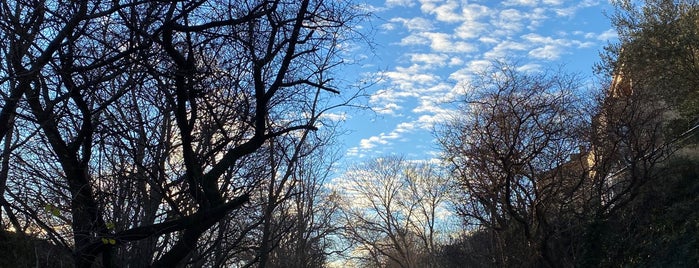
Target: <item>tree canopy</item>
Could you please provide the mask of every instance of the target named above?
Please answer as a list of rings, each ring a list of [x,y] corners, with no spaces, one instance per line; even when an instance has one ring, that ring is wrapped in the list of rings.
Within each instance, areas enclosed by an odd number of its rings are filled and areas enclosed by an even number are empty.
[[[329,109],[346,104],[358,93],[348,89],[343,98],[336,98],[341,85],[330,74],[341,63],[337,44],[353,37],[352,25],[363,15],[346,1],[82,1],[4,1],[0,6],[0,35],[4,41],[1,47],[0,82],[1,91],[0,134],[3,138],[1,203],[14,231],[44,233],[54,243],[72,248],[76,267],[88,267],[97,263],[106,266],[173,267],[179,263],[219,266],[235,263],[265,263],[276,240],[269,235],[276,204],[299,191],[315,190],[297,187],[299,159],[311,154],[327,135],[315,132],[322,124],[322,115]],[[262,214],[241,213],[257,206],[266,208]],[[261,238],[250,241],[261,226]],[[264,196],[259,191],[267,186],[271,192]],[[243,252],[253,255],[242,259]]]
[[[338,109],[357,107],[366,85],[344,80],[345,49],[356,40],[366,42],[361,23],[370,11],[349,0],[117,1],[88,0],[68,1],[11,0],[0,3],[0,177],[0,254],[0,266],[135,267],[330,267],[334,264],[368,267],[538,267],[699,266],[699,179],[699,8],[695,1],[615,1],[611,19],[620,41],[606,46],[596,70],[603,78],[594,85],[563,68],[535,70],[504,60],[496,60],[466,81],[453,111],[445,110],[433,133],[439,153],[417,161],[406,156],[384,155],[358,163],[339,165],[341,124],[329,114]]]

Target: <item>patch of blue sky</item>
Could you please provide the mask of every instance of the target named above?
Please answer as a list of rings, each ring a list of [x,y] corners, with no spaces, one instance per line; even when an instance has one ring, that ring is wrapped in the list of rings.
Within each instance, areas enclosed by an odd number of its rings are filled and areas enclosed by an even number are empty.
[[[443,121],[453,108],[451,101],[457,98],[465,89],[469,79],[493,60],[508,60],[517,62],[522,70],[531,71],[562,65],[569,71],[592,77],[592,67],[598,60],[599,53],[608,40],[615,40],[615,34],[604,12],[612,9],[606,1],[526,0],[489,1],[423,0],[387,0],[383,2],[369,2],[376,15],[370,23],[375,45],[374,55],[365,58],[364,68],[355,68],[351,72],[364,72],[368,75],[380,74],[382,80],[369,89],[370,97],[368,101],[376,113],[362,113],[346,117],[344,128],[350,130],[350,134],[343,137],[347,162],[395,154],[405,155],[408,159],[430,159],[437,156],[438,149],[431,131],[435,124]]]

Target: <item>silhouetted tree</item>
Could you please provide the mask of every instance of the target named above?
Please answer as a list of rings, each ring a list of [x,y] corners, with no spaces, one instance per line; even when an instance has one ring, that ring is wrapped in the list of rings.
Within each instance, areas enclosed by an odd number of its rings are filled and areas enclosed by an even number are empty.
[[[354,246],[355,257],[370,267],[433,267],[435,263],[433,258],[439,245],[444,241],[446,220],[443,214],[445,212],[449,185],[447,179],[440,166],[430,162],[418,163],[395,157],[378,158],[355,167],[345,174],[343,181],[339,186],[343,193],[340,207],[342,215],[341,225],[345,226],[344,235]]]
[[[362,11],[343,1],[304,0],[295,2],[279,1],[86,1],[6,1],[0,4],[0,34],[7,42],[2,46],[0,135],[3,139],[3,187],[10,202],[2,202],[7,216],[18,215],[22,231],[41,229],[56,243],[71,247],[77,267],[102,266],[169,267],[188,262],[196,265],[213,245],[202,246],[200,242],[218,242],[213,235],[236,210],[255,210],[261,207],[246,207],[261,186],[275,184],[263,155],[274,152],[273,144],[290,142],[296,146],[308,146],[301,137],[319,128],[318,119],[329,108],[348,103],[356,93],[351,93],[342,99],[327,96],[339,93],[341,83],[331,78],[333,68],[341,64],[338,44],[353,37],[352,26]],[[242,221],[228,226],[241,238],[229,245],[231,251],[252,246],[240,244],[253,228]]]
[[[584,128],[588,123],[581,101],[575,93],[580,89],[580,84],[576,77],[562,72],[544,72],[522,73],[510,64],[496,62],[473,82],[458,114],[438,132],[440,143],[463,191],[459,200],[459,211],[466,219],[493,231],[491,246],[507,250],[503,252],[493,251],[497,266],[529,265],[556,266],[565,264],[567,260],[557,253],[552,239],[557,233],[559,219],[575,207],[576,193],[587,176],[578,159],[571,159],[571,155],[580,154],[587,147]],[[511,244],[519,244],[520,248],[513,248]]]

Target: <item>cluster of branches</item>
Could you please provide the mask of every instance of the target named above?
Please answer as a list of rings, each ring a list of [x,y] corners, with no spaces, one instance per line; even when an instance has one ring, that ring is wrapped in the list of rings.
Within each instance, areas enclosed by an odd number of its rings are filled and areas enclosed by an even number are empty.
[[[658,176],[656,167],[668,154],[663,133],[665,106],[651,95],[635,88],[632,93],[621,97],[616,90],[606,90],[596,98],[584,95],[579,78],[561,71],[524,73],[511,64],[496,62],[473,82],[461,108],[462,113],[440,128],[439,140],[460,186],[459,213],[476,227],[471,231],[486,235],[479,250],[470,250],[475,255],[488,255],[490,260],[475,265],[509,266],[528,265],[549,267],[572,266],[579,263],[585,245],[584,238],[587,225],[607,219],[638,195],[642,186]]]
[[[216,266],[266,264],[282,238],[296,240],[301,251],[311,247],[322,247],[323,241],[312,241],[324,231],[315,227],[326,219],[315,211],[324,160],[311,167],[301,160],[316,157],[330,136],[314,132],[322,125],[331,130],[332,122],[323,122],[322,115],[330,109],[348,104],[356,94],[336,99],[338,83],[328,75],[341,62],[337,44],[352,37],[351,26],[361,16],[347,2],[314,0],[290,1],[45,1],[21,0],[0,3],[0,136],[2,140],[2,164],[0,172],[0,201],[3,229],[39,234],[71,250],[77,267],[89,267],[97,262],[104,266],[172,267],[185,261]],[[289,229],[301,223],[307,224],[289,237]]]
[[[441,253],[467,255],[467,258],[446,257],[466,265],[499,267],[520,265],[546,267],[634,264],[639,265],[686,265],[699,258],[695,253],[659,255],[657,243],[680,247],[696,245],[677,238],[692,232],[683,227],[664,231],[662,239],[643,237],[647,234],[658,235],[658,227],[670,222],[675,226],[691,225],[694,214],[689,213],[688,219],[671,216],[658,223],[654,218],[667,216],[663,209],[681,210],[685,205],[696,206],[696,197],[684,197],[682,187],[692,186],[697,174],[684,165],[697,163],[698,95],[698,8],[695,1],[613,1],[617,9],[612,18],[621,42],[607,47],[598,70],[611,82],[590,96],[581,95],[580,80],[562,72],[522,73],[513,64],[495,63],[472,83],[458,115],[439,130],[438,137],[460,186],[459,213],[476,226],[471,233]],[[676,200],[650,204],[656,198],[665,196]],[[638,227],[638,222],[650,225]],[[606,239],[606,234],[618,240]]]
[[[342,194],[338,197],[339,213],[338,221],[342,228],[342,236],[348,244],[348,258],[353,261],[354,265],[361,264],[366,267],[400,267],[404,268],[423,267],[437,267],[436,251],[448,239],[450,222],[448,218],[449,182],[443,167],[433,162],[423,161],[409,161],[399,157],[384,157],[371,160],[350,169],[342,179],[343,183],[339,186]]]

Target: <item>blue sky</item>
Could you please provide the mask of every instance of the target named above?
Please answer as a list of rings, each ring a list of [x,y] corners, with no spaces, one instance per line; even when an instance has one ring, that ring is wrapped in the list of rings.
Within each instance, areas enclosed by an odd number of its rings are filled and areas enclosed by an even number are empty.
[[[435,157],[438,152],[432,132],[434,124],[440,122],[452,109],[448,102],[455,99],[464,89],[469,77],[493,60],[506,59],[516,61],[522,70],[534,71],[563,64],[567,71],[576,72],[592,79],[592,66],[599,60],[599,53],[609,40],[615,40],[616,34],[604,12],[611,13],[612,9],[607,1],[586,0],[580,1],[550,0],[469,1],[465,0],[387,0],[366,3],[375,15],[365,29],[375,31],[371,36],[376,44],[375,50],[362,61],[362,65],[351,70],[359,75],[380,74],[381,81],[369,89],[370,96],[368,103],[376,113],[348,113],[343,127],[351,132],[343,137],[345,160],[351,162],[399,153],[410,159],[427,159]]]

